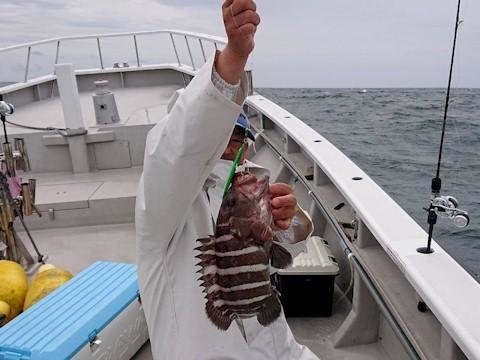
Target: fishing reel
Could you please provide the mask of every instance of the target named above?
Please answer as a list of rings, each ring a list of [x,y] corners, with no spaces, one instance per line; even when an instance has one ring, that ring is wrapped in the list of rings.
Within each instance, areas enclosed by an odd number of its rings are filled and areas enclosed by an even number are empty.
[[[437,215],[443,218],[447,218],[452,219],[455,226],[459,228],[463,228],[469,225],[470,221],[470,218],[467,212],[458,208],[458,202],[456,198],[449,196],[436,195],[432,197],[431,204],[431,209],[433,209]],[[428,211],[430,209],[425,209]]]
[[[428,213],[428,222],[429,226],[427,247],[423,247],[417,248],[417,252],[424,254],[431,254],[435,251],[431,247],[432,238],[434,225],[437,223],[437,217],[452,219],[455,226],[459,228],[464,228],[470,224],[470,218],[467,212],[458,208],[458,201],[453,196],[444,196],[440,195],[441,181],[438,177],[432,180],[432,196],[429,208],[424,208]]]
[[[14,114],[15,108],[12,104],[4,102],[5,101],[0,101],[0,115],[5,116]]]

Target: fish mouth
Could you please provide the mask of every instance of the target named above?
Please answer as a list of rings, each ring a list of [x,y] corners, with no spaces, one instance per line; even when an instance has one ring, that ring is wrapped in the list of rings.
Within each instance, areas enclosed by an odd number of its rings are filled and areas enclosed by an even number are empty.
[[[235,179],[235,182],[237,186],[241,186],[257,184],[257,188],[263,188],[267,183],[268,185],[269,177],[265,175],[264,175],[259,178],[258,178],[254,175],[250,173],[239,173]]]
[[[257,179],[253,174],[249,173],[245,173],[243,174],[239,174],[236,179],[236,181],[235,181],[237,186],[241,186],[253,184],[257,182]]]

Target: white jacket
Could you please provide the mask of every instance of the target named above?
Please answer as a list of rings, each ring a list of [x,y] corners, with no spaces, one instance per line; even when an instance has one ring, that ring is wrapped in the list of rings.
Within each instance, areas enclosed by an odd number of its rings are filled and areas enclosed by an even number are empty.
[[[211,80],[213,57],[200,71],[177,101],[169,115],[152,129],[148,135],[145,154],[144,171],[139,185],[136,208],[137,256],[139,286],[149,331],[152,351],[154,360],[175,359],[187,360],[194,359],[215,359],[250,360],[277,359],[281,360],[300,359],[318,359],[310,351],[295,341],[283,315],[268,327],[261,326],[254,317],[244,322],[248,345],[234,321],[226,332],[217,329],[206,317],[204,295],[197,279],[196,240],[214,234],[212,218],[216,219],[223,190],[223,184],[214,184],[221,177],[224,185],[231,162],[219,161],[227,144],[246,94],[247,84],[243,80],[236,104],[225,97],[216,89]],[[217,164],[216,176],[211,174]],[[212,202],[211,207],[207,193],[207,188]]]

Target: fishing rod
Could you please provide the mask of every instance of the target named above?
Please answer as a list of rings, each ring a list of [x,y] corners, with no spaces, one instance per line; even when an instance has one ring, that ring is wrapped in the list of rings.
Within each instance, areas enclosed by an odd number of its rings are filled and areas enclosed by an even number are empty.
[[[434,227],[439,216],[452,219],[455,226],[462,228],[468,226],[470,219],[466,211],[458,209],[458,201],[454,197],[447,195],[442,197],[441,192],[442,182],[440,176],[440,172],[445,134],[450,96],[451,85],[457,38],[458,28],[461,23],[460,16],[461,0],[458,0],[456,19],[451,59],[449,77],[446,98],[441,138],[440,146],[437,165],[436,176],[432,179],[431,188],[431,198],[429,208],[424,208],[428,213],[427,221],[429,225],[428,239],[426,247],[421,247],[416,250],[420,253],[429,254],[434,252],[431,245]]]

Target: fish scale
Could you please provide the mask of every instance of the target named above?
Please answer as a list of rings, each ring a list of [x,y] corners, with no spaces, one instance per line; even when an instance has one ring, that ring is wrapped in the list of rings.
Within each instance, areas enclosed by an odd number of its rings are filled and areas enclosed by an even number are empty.
[[[221,330],[227,330],[234,319],[256,316],[260,324],[266,326],[278,318],[281,312],[281,306],[277,292],[270,282],[269,262],[276,260],[278,267],[287,267],[292,261],[290,254],[273,241],[273,234],[270,226],[272,221],[269,190],[269,179],[267,175],[259,179],[248,171],[235,174],[232,182],[232,186],[226,195],[220,209],[214,236],[198,240],[199,260],[201,285],[204,289],[206,303],[205,307],[208,318]],[[272,258],[273,253],[278,259]]]

